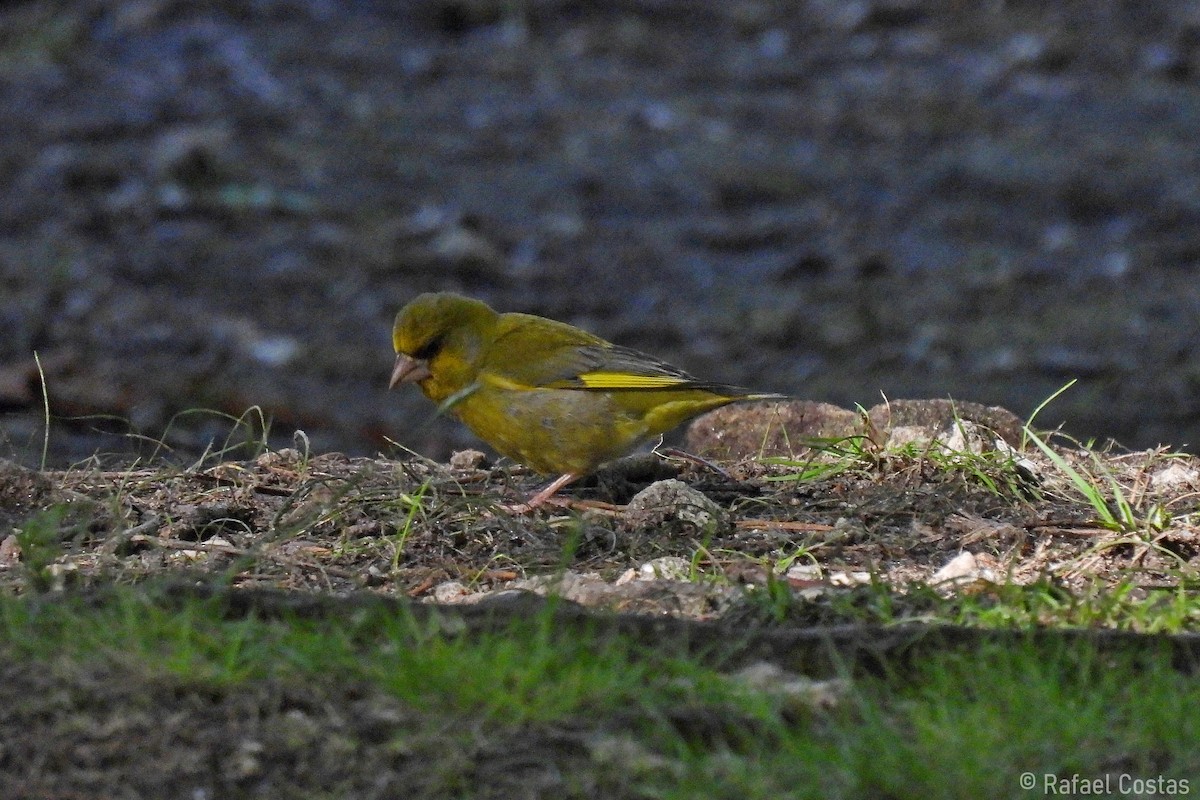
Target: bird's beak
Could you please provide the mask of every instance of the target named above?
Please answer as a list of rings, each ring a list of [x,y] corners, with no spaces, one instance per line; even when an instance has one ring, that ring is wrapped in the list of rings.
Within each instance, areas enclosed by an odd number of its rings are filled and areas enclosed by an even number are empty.
[[[393,389],[399,384],[407,382],[419,382],[432,376],[425,360],[414,358],[402,353],[397,356],[390,380],[388,389]]]

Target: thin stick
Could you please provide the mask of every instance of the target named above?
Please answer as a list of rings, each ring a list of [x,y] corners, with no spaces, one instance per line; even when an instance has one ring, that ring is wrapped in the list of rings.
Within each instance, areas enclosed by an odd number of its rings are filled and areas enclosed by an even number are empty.
[[[42,393],[44,417],[44,428],[43,445],[40,466],[40,470],[44,472],[46,468],[48,456],[48,447],[50,431],[50,415],[47,384],[45,376],[40,360],[39,355],[35,349],[33,354],[39,376]]]

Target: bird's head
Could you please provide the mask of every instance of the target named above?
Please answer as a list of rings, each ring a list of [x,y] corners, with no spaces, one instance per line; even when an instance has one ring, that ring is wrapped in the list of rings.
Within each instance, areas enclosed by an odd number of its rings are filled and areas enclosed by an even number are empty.
[[[419,383],[426,394],[437,399],[436,395],[450,394],[461,389],[457,384],[473,381],[472,372],[488,335],[495,324],[497,313],[483,302],[452,293],[422,293],[402,308],[396,316],[393,329],[393,343],[397,356],[388,388],[409,382]]]

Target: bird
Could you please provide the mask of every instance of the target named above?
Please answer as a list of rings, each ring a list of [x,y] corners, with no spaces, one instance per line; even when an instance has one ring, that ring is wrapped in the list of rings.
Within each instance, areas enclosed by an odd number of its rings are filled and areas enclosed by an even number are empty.
[[[559,476],[512,511],[522,514],[542,505],[565,486],[699,414],[738,401],[786,399],[784,395],[754,392],[740,387],[698,380],[680,369],[645,353],[614,344],[568,323],[524,313],[499,313],[482,301],[451,292],[428,292],[411,299],[395,316],[392,341],[396,355],[388,390],[413,382],[440,410],[457,418],[497,452],[544,475]]]

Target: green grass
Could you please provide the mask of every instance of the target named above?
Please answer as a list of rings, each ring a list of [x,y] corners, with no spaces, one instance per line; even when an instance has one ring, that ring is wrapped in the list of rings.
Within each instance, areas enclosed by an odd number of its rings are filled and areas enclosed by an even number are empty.
[[[293,619],[227,618],[213,601],[186,601],[166,607],[128,589],[92,606],[77,600],[0,600],[0,648],[6,659],[117,666],[123,674],[170,681],[195,691],[274,680],[312,685],[372,685],[433,720],[467,720],[479,725],[573,724],[627,737],[636,754],[629,796],[663,798],[893,797],[929,798],[1042,796],[1019,789],[1020,773],[1071,775],[1100,778],[1108,772],[1180,778],[1199,774],[1200,682],[1171,668],[1167,656],[1150,646],[1137,657],[1102,655],[1087,643],[982,647],[971,652],[944,652],[873,675],[847,673],[847,688],[831,708],[797,707],[769,691],[756,690],[695,659],[649,650],[623,640],[557,632],[548,616],[519,621],[498,632],[467,634],[453,624],[379,610],[356,611],[337,617]],[[721,722],[722,736],[699,735],[678,722],[680,711]],[[591,756],[600,770],[604,757],[598,749]]]
[[[1108,661],[1074,647],[1053,651],[989,647],[973,654],[945,654],[922,665],[915,679],[860,681],[851,702],[814,731],[794,732],[764,752],[733,758],[693,752],[688,782],[665,797],[840,797],[963,798],[1045,796],[1040,789],[1044,775],[1100,777],[1110,771],[1148,778],[1163,775],[1179,778],[1199,774],[1200,760],[1193,745],[1200,723],[1185,707],[1200,697],[1193,681],[1168,669],[1159,659]],[[1022,793],[1017,782],[1024,771],[1037,775],[1039,792]],[[721,788],[705,796],[704,786]]]
[[[121,591],[115,600],[93,610],[74,602],[25,602],[13,599],[0,600],[0,644],[12,657],[94,659],[115,662],[131,670],[211,685],[229,685],[248,680],[308,678],[325,673],[375,683],[416,708],[475,714],[518,722],[556,719],[584,708],[616,708],[635,699],[680,700],[684,680],[690,691],[708,686],[709,679],[686,661],[633,659],[619,646],[595,652],[590,643],[553,635],[550,617],[524,621],[503,632],[471,638],[445,631],[435,622],[419,622],[408,616],[362,611],[340,619],[226,620],[213,602],[191,601],[176,609],[164,609],[132,591]]]
[[[1193,583],[1181,579],[1177,585],[1150,591],[1138,586],[1132,578],[1110,586],[1097,581],[1073,592],[1047,579],[1024,585],[1012,583],[980,584],[969,592],[948,593],[930,585],[912,584],[900,591],[882,582],[828,591],[816,605],[793,594],[782,581],[774,581],[749,597],[758,605],[759,618],[777,624],[810,625],[856,624],[893,626],[913,623],[962,625],[990,629],[1029,629],[1035,627],[1107,629],[1141,633],[1174,634],[1196,631],[1200,626],[1200,594]]]
[[[864,479],[876,479],[881,475],[907,470],[932,471],[946,478],[958,478],[968,484],[981,487],[994,495],[1019,500],[1033,499],[1037,494],[1016,453],[1008,450],[992,449],[976,452],[966,449],[954,449],[936,439],[886,447],[877,446],[864,434],[833,440],[809,440],[810,453],[804,458],[767,457],[759,459],[762,463],[787,470],[764,478],[768,482],[816,482],[849,475]]]

